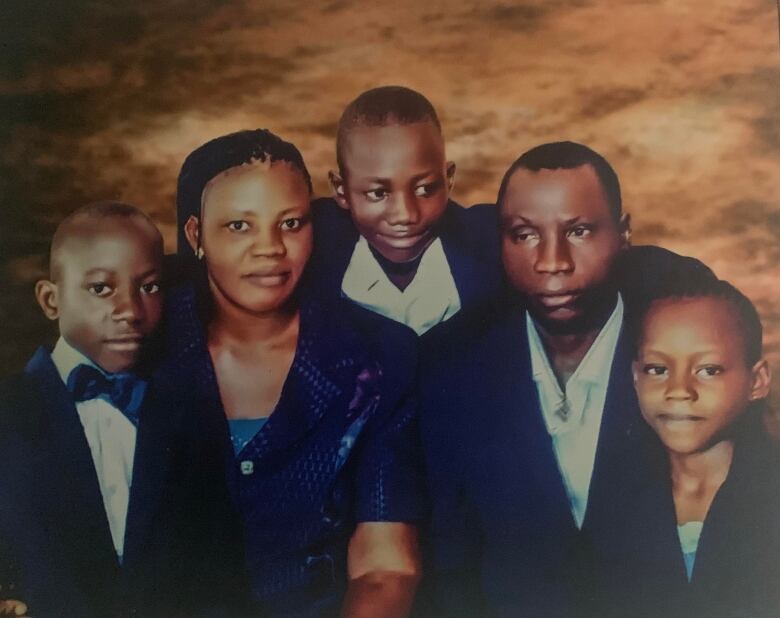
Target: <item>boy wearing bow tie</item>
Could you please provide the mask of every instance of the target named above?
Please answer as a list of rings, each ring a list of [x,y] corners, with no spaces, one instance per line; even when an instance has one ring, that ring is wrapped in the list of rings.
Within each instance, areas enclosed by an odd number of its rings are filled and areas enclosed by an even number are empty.
[[[36,283],[36,297],[47,318],[58,321],[60,336],[52,352],[40,347],[21,376],[7,382],[0,398],[0,536],[8,548],[0,560],[0,576],[15,579],[15,595],[24,600],[33,616],[126,616],[186,615],[187,588],[198,576],[190,568],[198,546],[191,514],[200,498],[191,489],[203,481],[185,453],[193,444],[182,431],[181,411],[145,378],[143,357],[161,317],[162,299],[160,284],[164,241],[151,220],[134,206],[103,201],[78,210],[60,224],[51,243],[50,278]],[[21,602],[14,611],[24,611]]]

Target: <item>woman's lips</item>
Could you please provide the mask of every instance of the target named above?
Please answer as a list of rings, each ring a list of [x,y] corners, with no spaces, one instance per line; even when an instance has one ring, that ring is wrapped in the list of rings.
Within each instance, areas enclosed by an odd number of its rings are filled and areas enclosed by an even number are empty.
[[[284,285],[290,277],[290,271],[259,271],[244,275],[243,278],[251,283],[260,287],[276,287]]]

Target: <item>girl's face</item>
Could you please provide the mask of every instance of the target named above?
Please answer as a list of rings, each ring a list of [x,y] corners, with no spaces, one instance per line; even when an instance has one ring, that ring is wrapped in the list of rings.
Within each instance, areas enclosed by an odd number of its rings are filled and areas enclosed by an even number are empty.
[[[643,416],[669,450],[684,454],[706,450],[721,438],[725,429],[731,425],[753,400],[766,397],[769,386],[769,369],[763,359],[751,367],[746,363],[744,342],[735,309],[725,300],[715,298],[665,299],[654,304],[645,318],[637,360],[633,365],[634,380]]]
[[[227,170],[210,181],[203,191],[202,220],[190,219],[187,224],[188,238],[194,250],[197,246],[197,234],[201,235],[201,243],[211,288],[218,305],[227,305],[255,314],[262,314],[279,310],[292,295],[312,251],[312,232],[310,220],[310,195],[302,174],[288,162],[253,162]]]

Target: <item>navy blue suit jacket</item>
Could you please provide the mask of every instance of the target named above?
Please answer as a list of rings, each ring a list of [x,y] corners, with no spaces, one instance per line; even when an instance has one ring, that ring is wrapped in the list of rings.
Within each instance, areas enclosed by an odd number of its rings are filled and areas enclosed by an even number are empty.
[[[206,608],[200,604],[213,600],[219,588],[208,567],[215,563],[203,541],[214,536],[208,506],[211,496],[206,492],[200,465],[202,453],[195,453],[179,422],[182,410],[150,384],[141,408],[128,513],[123,563],[118,563],[90,450],[74,403],[46,350],[40,348],[22,373],[4,383],[0,403],[0,544],[5,552],[0,558],[0,576],[16,584],[13,596],[26,601],[33,616],[109,617],[114,616],[188,616]]]
[[[435,227],[452,273],[461,303],[461,311],[468,312],[493,296],[501,287],[503,276],[500,260],[496,207],[491,204],[480,204],[467,209],[450,200],[442,217]],[[307,272],[310,287],[322,298],[331,301],[342,297],[341,285],[359,235],[353,223],[349,212],[339,207],[333,198],[321,198],[313,202],[314,250]],[[438,328],[434,327],[426,336]]]
[[[504,298],[475,315],[452,318],[447,348],[425,348],[422,361],[421,432],[431,499],[429,586],[442,616],[585,616],[597,611],[599,578],[594,549],[609,543],[614,526],[624,517],[640,489],[649,446],[656,438],[640,416],[631,374],[633,347],[628,324],[646,298],[670,276],[713,276],[701,263],[654,247],[642,247],[626,253],[618,277],[627,313],[612,365],[583,528],[577,531],[542,412],[532,372],[523,308]]]

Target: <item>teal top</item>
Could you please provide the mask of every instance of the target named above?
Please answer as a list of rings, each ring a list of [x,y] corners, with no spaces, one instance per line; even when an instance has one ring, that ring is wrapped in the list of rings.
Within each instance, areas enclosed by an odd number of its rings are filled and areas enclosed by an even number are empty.
[[[231,441],[235,453],[237,456],[262,428],[268,419],[267,417],[252,419],[229,419],[229,425]]]
[[[699,521],[692,521],[678,526],[678,535],[685,563],[688,580],[691,580],[697,550],[699,541],[704,523]]]

